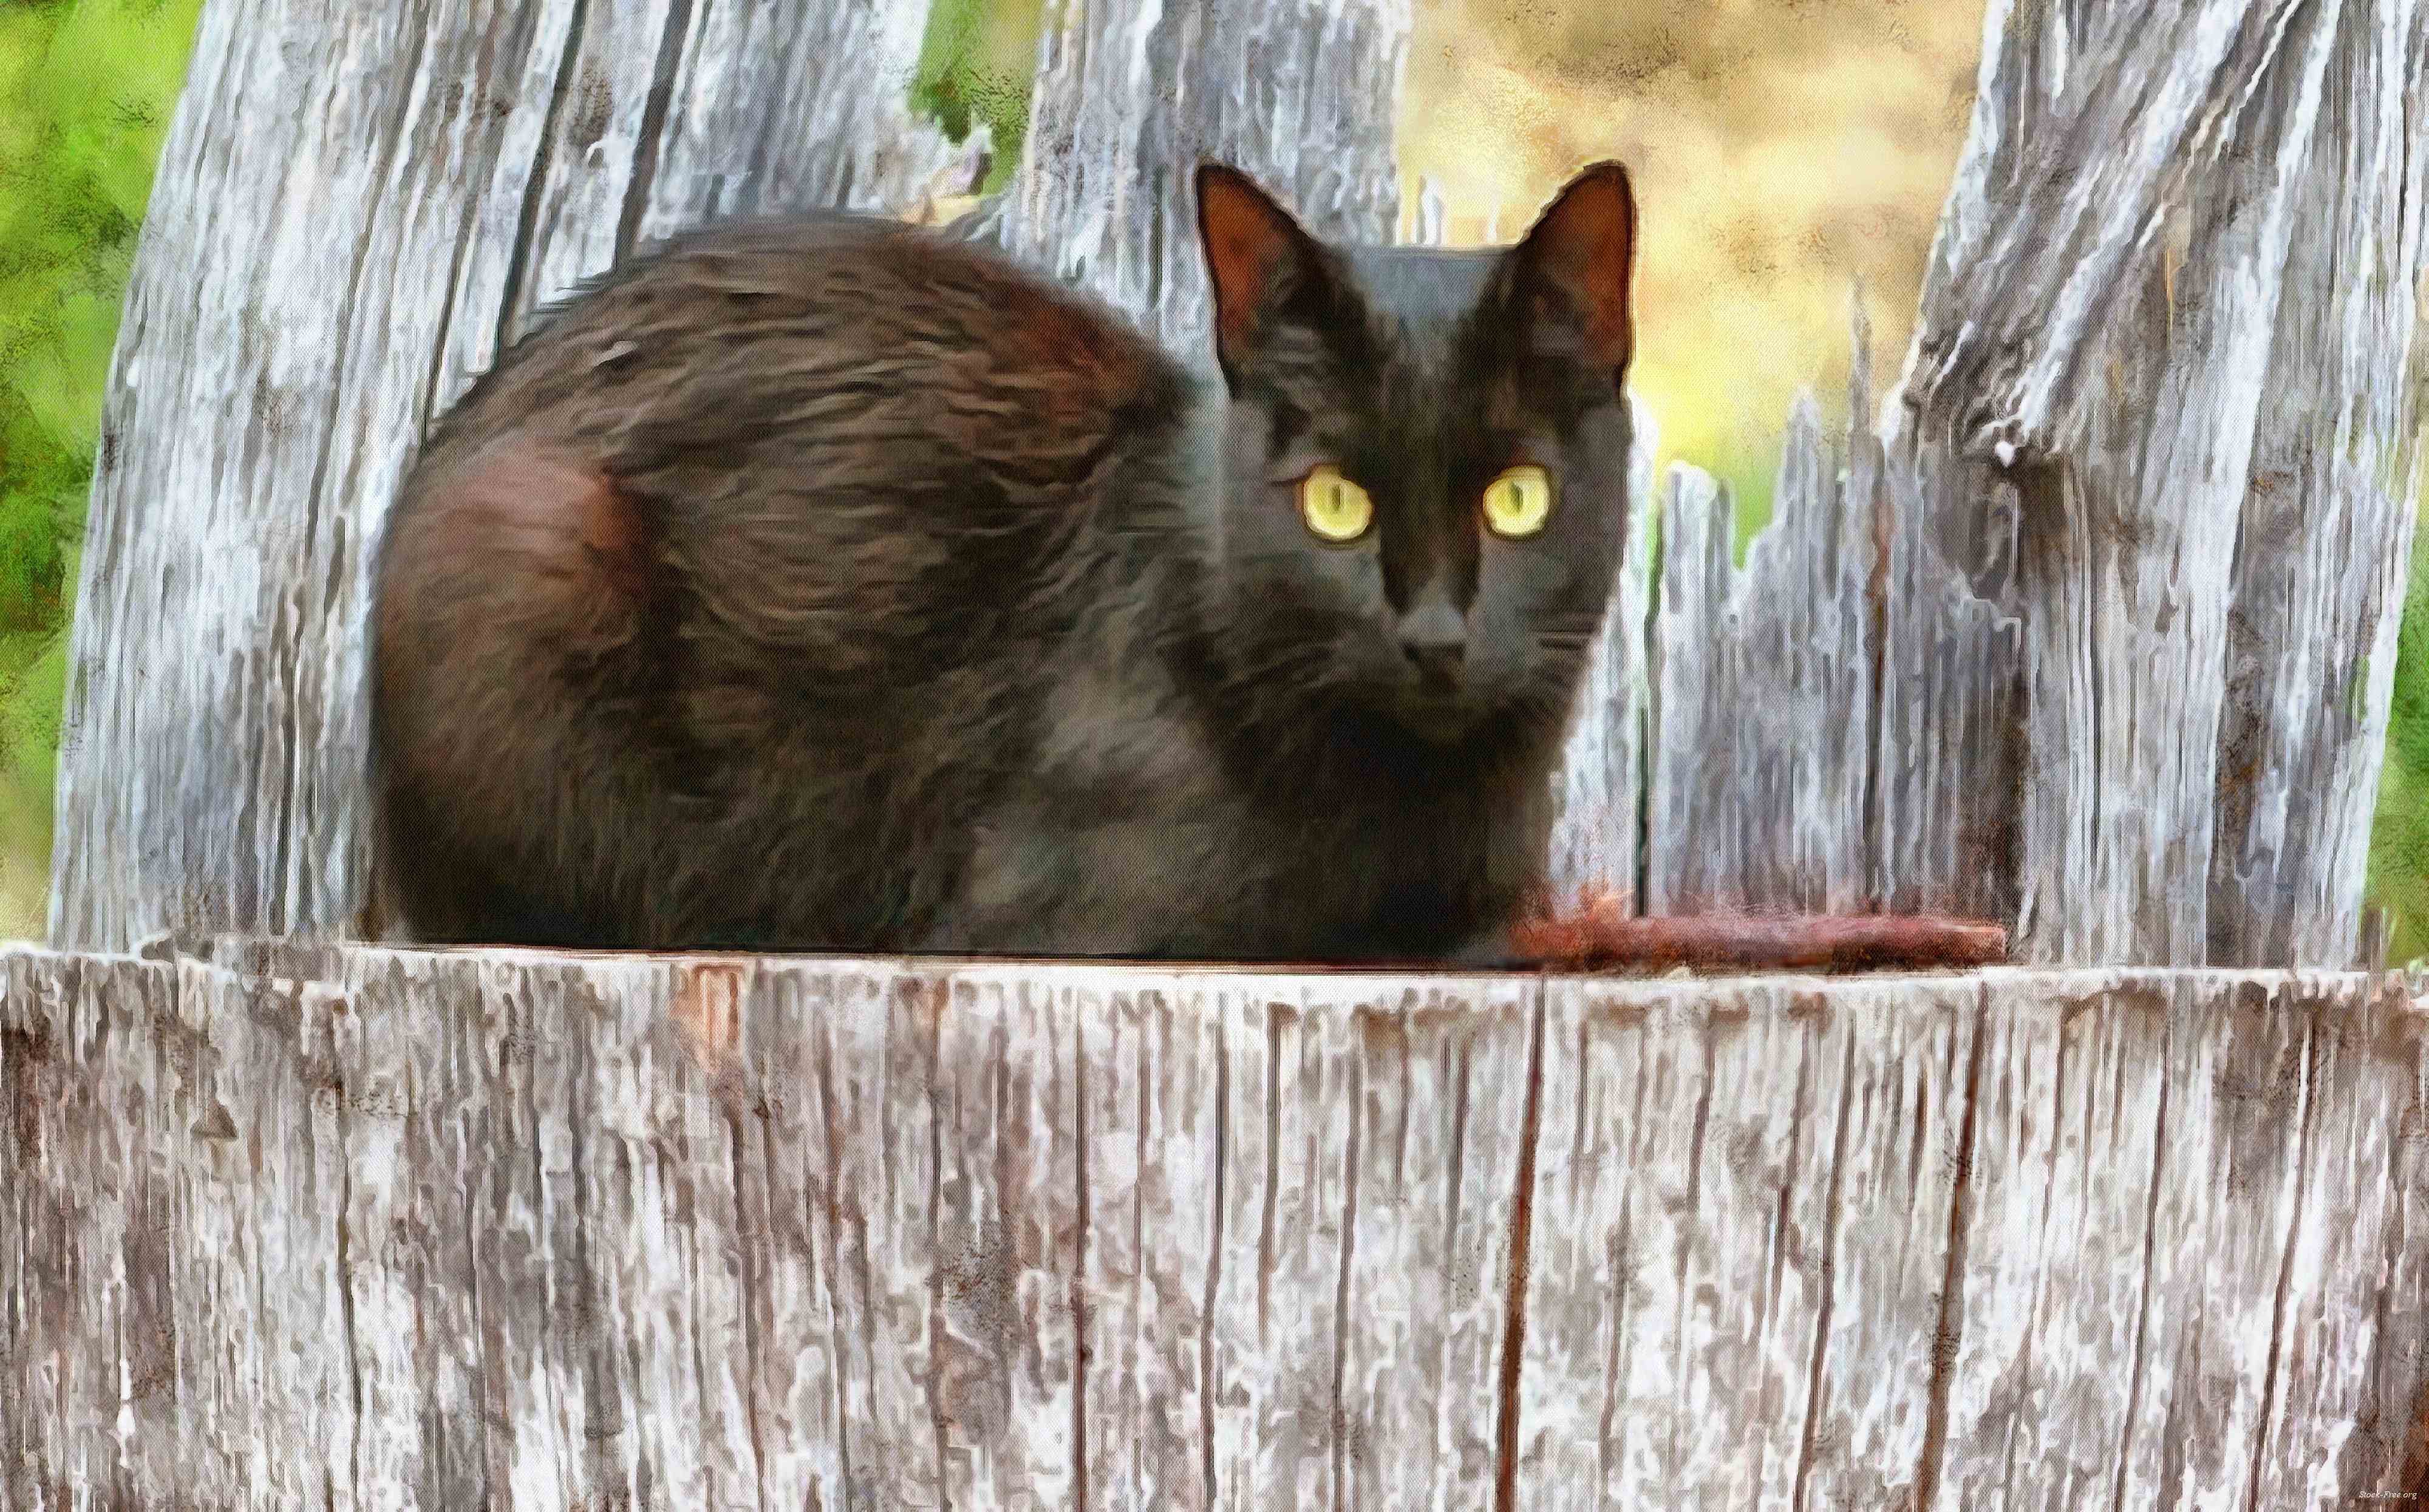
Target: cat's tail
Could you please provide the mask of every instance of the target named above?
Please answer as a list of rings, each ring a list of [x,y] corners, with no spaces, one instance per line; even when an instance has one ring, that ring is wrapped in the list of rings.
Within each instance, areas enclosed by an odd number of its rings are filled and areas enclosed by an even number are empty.
[[[1687,967],[1712,970],[1811,970],[1850,971],[1979,967],[2003,962],[2009,954],[2007,929],[1992,922],[1931,914],[1870,913],[1821,915],[1726,911],[1673,915],[1635,915],[1621,896],[1609,892],[1582,896],[1572,910],[1541,910],[1513,928],[1512,941],[1521,953],[1545,965],[1574,969]]]

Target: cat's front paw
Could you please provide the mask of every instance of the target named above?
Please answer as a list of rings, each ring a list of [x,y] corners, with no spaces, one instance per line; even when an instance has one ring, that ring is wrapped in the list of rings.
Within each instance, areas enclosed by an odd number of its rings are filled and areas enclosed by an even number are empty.
[[[1512,930],[1508,926],[1495,926],[1477,934],[1454,948],[1442,961],[1444,968],[1460,971],[1533,970],[1542,962],[1522,952],[1513,942]]]

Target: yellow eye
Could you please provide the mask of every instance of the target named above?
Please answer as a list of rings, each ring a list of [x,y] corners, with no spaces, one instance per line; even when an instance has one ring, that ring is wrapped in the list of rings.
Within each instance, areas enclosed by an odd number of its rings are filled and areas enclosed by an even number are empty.
[[[1313,534],[1328,542],[1344,543],[1355,540],[1367,531],[1373,517],[1373,503],[1365,491],[1330,464],[1314,468],[1299,485],[1299,501],[1305,522]]]
[[[1542,530],[1549,515],[1553,493],[1548,476],[1542,468],[1527,464],[1505,470],[1486,487],[1481,498],[1485,522],[1496,534],[1512,538],[1529,536]]]

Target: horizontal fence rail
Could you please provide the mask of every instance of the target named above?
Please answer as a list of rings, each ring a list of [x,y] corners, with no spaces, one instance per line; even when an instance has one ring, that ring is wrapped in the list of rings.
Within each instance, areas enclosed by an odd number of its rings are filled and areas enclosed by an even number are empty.
[[[231,944],[156,958],[0,954],[0,1503],[33,1506],[1352,1507],[2312,1506],[2389,1504],[2421,1471],[2429,1233],[2429,1016],[2400,977],[2140,970],[1685,979],[1320,974],[997,962],[560,956]]]

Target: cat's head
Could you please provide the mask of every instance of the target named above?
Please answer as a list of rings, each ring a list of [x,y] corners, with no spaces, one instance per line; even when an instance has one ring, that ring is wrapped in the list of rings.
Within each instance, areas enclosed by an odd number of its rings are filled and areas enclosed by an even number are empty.
[[[1236,170],[1207,162],[1196,175],[1199,230],[1214,293],[1214,346],[1229,397],[1219,555],[1231,639],[1255,671],[1440,744],[1489,744],[1556,728],[1571,700],[1614,578],[1623,542],[1631,431],[1622,387],[1633,344],[1630,293],[1637,214],[1625,169],[1599,163],[1572,179],[1516,246],[1476,252],[1327,245]]]

